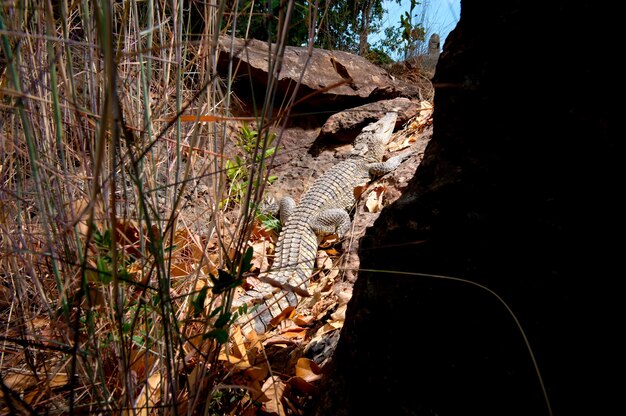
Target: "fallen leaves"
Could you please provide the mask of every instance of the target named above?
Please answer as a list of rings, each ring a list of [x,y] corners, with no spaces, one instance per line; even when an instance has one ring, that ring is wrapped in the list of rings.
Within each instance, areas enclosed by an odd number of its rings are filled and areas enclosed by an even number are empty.
[[[305,358],[298,359],[295,371],[296,376],[301,378],[307,382],[312,382],[321,379],[322,375],[322,371],[320,367],[313,361],[309,359]]]
[[[139,415],[144,416],[148,416],[152,414],[151,409],[155,408],[161,399],[161,393],[164,389],[162,385],[161,385],[163,381],[160,372],[154,372],[146,381],[146,383],[142,389],[135,402],[135,410],[139,410]],[[127,411],[127,415],[131,415],[135,412]]]
[[[372,189],[367,198],[365,202],[365,206],[368,212],[375,213],[381,211],[383,206],[383,196],[387,188],[383,185],[378,185]]]
[[[388,149],[391,152],[395,152],[407,148],[416,142],[421,132],[428,126],[432,124],[433,108],[432,104],[425,100],[419,101],[419,107],[418,114],[409,121],[401,132],[396,133],[396,136],[401,138],[401,141],[393,141],[389,144]]]
[[[268,399],[264,405],[266,412],[282,416],[287,415],[281,402],[285,389],[285,383],[276,376],[272,376],[266,380],[262,387],[262,392]]]
[[[8,374],[4,374],[2,378],[3,383],[12,391],[21,395],[24,403],[31,405],[39,401],[46,392],[65,386],[70,382],[66,373],[59,372],[47,378],[36,377],[31,374],[14,373]],[[4,398],[4,393],[0,390],[0,398]]]

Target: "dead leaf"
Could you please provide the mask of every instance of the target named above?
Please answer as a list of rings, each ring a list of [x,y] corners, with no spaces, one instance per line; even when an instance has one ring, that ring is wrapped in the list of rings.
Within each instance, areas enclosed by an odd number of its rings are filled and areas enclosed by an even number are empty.
[[[252,380],[260,381],[265,379],[269,373],[269,369],[266,363],[262,363],[264,364],[260,366],[254,366],[249,368],[244,371],[244,376]]]
[[[345,319],[345,314],[347,309],[347,305],[352,295],[352,291],[343,291],[338,294],[338,306],[335,312],[331,313],[331,318],[335,321],[339,321],[343,322]]]
[[[314,319],[314,317],[309,315],[304,315],[298,314],[292,318],[293,321],[296,325],[301,326],[306,326],[311,325]]]
[[[293,324],[284,329],[280,332],[280,335],[286,338],[291,339],[304,339],[306,335],[307,331],[307,329],[295,324]]]
[[[374,188],[369,194],[366,200],[365,204],[367,211],[373,213],[378,212],[382,209],[383,205],[382,203],[384,194],[386,190],[386,186],[380,185]]]
[[[311,341],[312,342],[315,340],[319,339],[325,334],[336,330],[342,328],[344,322],[340,321],[330,321],[332,322],[328,322],[320,328],[318,330],[315,335]]]
[[[233,365],[237,370],[245,370],[251,367],[247,354],[248,354],[246,343],[240,326],[234,326],[231,335],[232,342],[228,343],[227,346],[220,351],[219,360],[225,361]]]
[[[161,374],[157,372],[148,378],[146,384],[138,396],[135,403],[135,410],[140,410],[139,414],[143,416],[148,416],[151,414],[150,410],[156,406],[161,399],[161,385],[162,381]],[[131,415],[131,412],[127,411],[126,414]]]
[[[328,248],[331,247],[339,241],[338,237],[334,234],[329,234],[331,235],[326,235],[322,237],[322,240],[319,245],[320,249],[328,251],[329,251],[333,250]]]
[[[321,250],[319,251],[318,251],[316,259],[316,267],[319,268],[323,268],[325,262],[329,257],[329,256],[326,252],[326,251]]]
[[[307,394],[315,394],[318,390],[318,388],[312,384],[303,379],[302,377],[294,376],[288,380],[289,385],[301,392]]]
[[[35,386],[37,382],[37,378],[35,376],[26,374],[11,374],[3,376],[3,381],[8,388],[18,393],[22,393],[28,388]],[[3,394],[0,390],[0,397],[3,397]]]
[[[43,391],[49,390],[68,385],[69,381],[66,373],[57,373],[55,376],[48,380],[42,380],[39,382],[46,386],[46,387],[41,386],[37,389],[32,390],[25,394],[23,399],[26,403],[31,404],[36,400],[40,399]]]
[[[314,361],[307,358],[299,358],[296,365],[295,370],[296,376],[300,377],[306,381],[309,382],[315,381],[321,379],[322,375],[321,368]]]
[[[263,350],[263,346],[262,341],[258,334],[254,331],[251,331],[244,335],[246,339],[246,344],[248,347],[247,352],[249,359],[250,363],[256,363],[256,358],[259,356],[264,356],[265,354]]]
[[[293,306],[289,306],[282,310],[280,314],[273,318],[269,323],[273,326],[277,326],[283,321],[290,318],[292,313],[295,309],[295,307]]]
[[[0,285],[0,309],[7,308],[12,304],[14,298],[13,293],[11,289],[3,285]]]
[[[251,260],[252,266],[251,271],[260,270],[269,270],[269,262],[267,254],[269,249],[270,249],[271,243],[265,240],[262,240],[252,244],[253,250],[252,262]]]
[[[269,398],[269,401],[264,404],[265,412],[277,414],[280,416],[287,416],[283,406],[281,402],[285,389],[285,383],[281,381],[279,377],[274,376],[267,379],[263,385],[262,388],[263,393]]]
[[[347,308],[347,305],[343,305],[337,308],[337,310],[331,314],[331,318],[335,321],[341,321],[341,322],[345,321],[345,316]]]
[[[356,200],[359,200],[361,195],[362,195],[366,188],[367,188],[368,184],[357,185],[353,190],[353,194]]]
[[[414,134],[410,134],[405,136],[401,142],[393,142],[393,143],[389,145],[388,150],[393,153],[406,148],[410,147],[413,143],[417,141],[417,136]]]

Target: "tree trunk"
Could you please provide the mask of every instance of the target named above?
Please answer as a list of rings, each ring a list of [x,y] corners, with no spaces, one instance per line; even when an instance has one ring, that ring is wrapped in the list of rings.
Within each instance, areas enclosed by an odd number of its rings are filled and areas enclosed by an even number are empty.
[[[529,415],[610,414],[623,407],[621,391],[610,374],[619,376],[624,350],[619,328],[623,328],[623,294],[619,276],[623,276],[623,200],[623,139],[615,133],[619,109],[613,106],[619,66],[615,64],[620,37],[571,37],[584,26],[587,33],[603,33],[607,27],[618,27],[595,2],[574,3],[563,0],[543,5],[540,11],[530,2],[484,2],[463,0],[460,22],[446,41],[435,75],[434,133],[416,173],[400,200],[385,208],[360,243],[361,273],[356,281],[332,367],[323,377],[320,400],[311,410],[314,415]],[[528,37],[529,27],[552,47],[539,49]],[[583,59],[585,51],[594,51],[593,59]]]

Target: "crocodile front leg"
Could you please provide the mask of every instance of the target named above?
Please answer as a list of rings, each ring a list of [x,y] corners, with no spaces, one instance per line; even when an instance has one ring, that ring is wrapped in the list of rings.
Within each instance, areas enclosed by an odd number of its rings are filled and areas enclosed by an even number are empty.
[[[407,152],[400,155],[394,156],[390,158],[384,162],[380,162],[370,163],[366,166],[371,177],[379,177],[391,172],[398,168],[400,164],[414,154],[414,152]]]

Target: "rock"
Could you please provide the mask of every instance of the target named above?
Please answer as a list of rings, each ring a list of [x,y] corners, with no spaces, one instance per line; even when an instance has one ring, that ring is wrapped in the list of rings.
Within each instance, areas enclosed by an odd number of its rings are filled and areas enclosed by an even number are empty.
[[[403,97],[399,97],[391,100],[383,100],[348,109],[334,114],[328,118],[321,130],[321,135],[327,137],[332,136],[333,140],[342,141],[352,141],[361,131],[367,124],[374,122],[379,119],[387,112],[395,110],[398,114],[397,126],[401,126],[416,115],[420,109],[419,104],[414,100]]]
[[[290,97],[302,75],[302,80],[297,95],[302,107],[331,111],[360,105],[377,100],[395,98],[401,96],[410,97],[419,93],[414,85],[393,78],[383,69],[356,55],[340,51],[330,51],[312,48],[310,56],[308,48],[287,46],[281,62],[271,61],[272,65],[280,63],[279,67],[271,71],[278,84],[278,97]],[[219,40],[221,69],[225,68],[231,58],[234,67],[239,67],[240,74],[250,74],[255,85],[255,94],[265,94],[271,68],[269,59],[271,54],[267,43],[256,40],[247,40],[225,36],[221,36]],[[250,82],[246,78],[241,87],[248,87]],[[232,58],[230,54],[231,42],[234,50]]]

